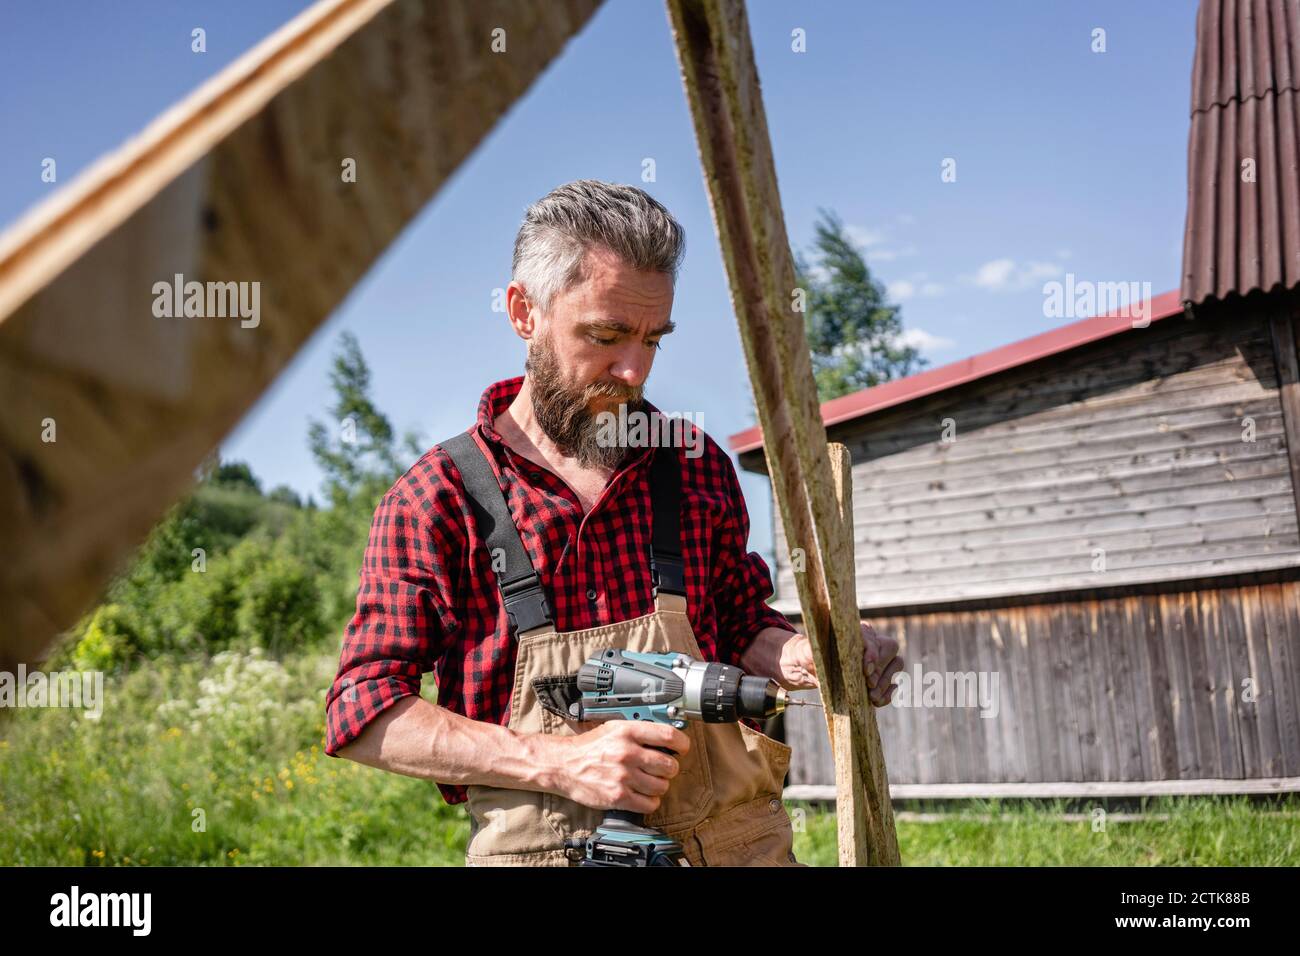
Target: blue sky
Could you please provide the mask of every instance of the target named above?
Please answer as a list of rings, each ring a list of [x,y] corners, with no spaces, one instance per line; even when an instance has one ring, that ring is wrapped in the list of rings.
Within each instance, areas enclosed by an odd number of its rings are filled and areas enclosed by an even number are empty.
[[[910,334],[936,366],[1045,330],[1062,321],[1044,316],[1042,281],[1071,272],[1083,280],[1149,282],[1155,294],[1178,286],[1185,201],[1187,120],[1195,15],[1195,0],[1092,0],[1087,4],[1031,0],[794,3],[750,0],[750,20],[791,244],[807,250],[819,206],[835,210],[863,245],[871,269],[890,289]],[[429,445],[470,425],[481,390],[491,381],[522,373],[524,347],[491,304],[493,290],[508,284],[512,240],[526,205],[562,182],[583,177],[638,184],[661,200],[685,226],[688,249],[673,308],[677,329],[657,358],[646,393],[664,411],[691,412],[718,441],[753,423],[748,381],[664,7],[658,0],[610,0],[412,223],[222,446],[223,455],[248,461],[267,487],[285,482],[305,494],[319,491],[319,476],[305,446],[308,420],[326,418],[328,361],[340,331],[355,332],[372,367],[375,397],[399,429],[416,429]],[[289,0],[6,0],[0,20],[0,224],[7,225],[55,188],[40,181],[41,161],[54,156],[62,184],[308,4]],[[770,548],[767,481],[742,477],[754,527],[751,548]],[[206,29],[208,52],[190,52],[190,30]],[[807,52],[791,51],[791,30],[805,30]],[[941,163],[956,159],[956,182],[941,182]],[[641,182],[642,162],[654,158],[657,181]],[[1105,53],[1092,52],[1096,28],[1105,30]]]

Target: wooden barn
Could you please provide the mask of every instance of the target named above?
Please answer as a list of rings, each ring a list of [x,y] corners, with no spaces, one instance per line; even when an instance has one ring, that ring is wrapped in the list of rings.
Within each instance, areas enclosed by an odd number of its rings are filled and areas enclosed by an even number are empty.
[[[893,705],[876,712],[894,798],[979,795],[1083,796],[1300,790],[1300,373],[1296,347],[1300,273],[1300,90],[1300,4],[1204,0],[1199,13],[1189,144],[1188,204],[1182,289],[1154,298],[1144,318],[1118,314],[1082,320],[972,358],[827,402],[821,408],[829,439],[851,449],[857,595],[861,616],[900,639],[908,666]],[[833,797],[835,778],[822,716],[796,707],[784,730],[795,749],[788,796]],[[801,563],[774,512],[776,607],[798,620],[795,578]],[[765,472],[761,432],[753,428],[730,439],[744,469]]]

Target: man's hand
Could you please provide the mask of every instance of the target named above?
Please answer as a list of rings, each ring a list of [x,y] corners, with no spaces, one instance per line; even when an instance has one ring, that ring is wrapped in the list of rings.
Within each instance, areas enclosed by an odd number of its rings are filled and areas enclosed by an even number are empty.
[[[610,720],[573,736],[559,737],[539,734],[538,741],[550,750],[555,784],[550,789],[585,806],[600,809],[620,809],[648,814],[657,809],[673,778],[679,773],[680,765],[674,757],[650,748],[665,747],[680,755],[690,750],[691,738],[681,731],[663,724],[637,720]]]
[[[878,635],[869,623],[862,621],[863,671],[868,687],[868,697],[873,706],[880,707],[890,703],[895,689],[892,678],[904,665],[904,659],[898,655],[899,645],[894,637]],[[788,689],[793,690],[819,687],[810,639],[805,635],[796,632],[783,646],[778,664],[776,680]]]

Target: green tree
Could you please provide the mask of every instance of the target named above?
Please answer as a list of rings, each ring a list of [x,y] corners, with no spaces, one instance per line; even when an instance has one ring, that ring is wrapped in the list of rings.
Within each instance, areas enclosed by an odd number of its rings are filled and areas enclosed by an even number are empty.
[[[272,489],[267,495],[268,500],[284,504],[296,510],[303,508],[303,503],[299,494],[288,485],[282,484]]]
[[[303,550],[318,573],[323,620],[328,628],[340,628],[355,608],[358,569],[376,504],[411,462],[422,454],[417,434],[407,433],[400,447],[388,418],[376,407],[369,393],[370,372],[355,338],[345,333],[340,339],[330,376],[335,399],[329,410],[334,423],[311,422],[308,445],[324,475],[325,506],[318,511],[311,499],[301,513],[311,530],[310,540],[303,541]]]
[[[234,461],[220,462],[207,480],[211,484],[227,487],[244,489],[261,495],[261,483],[255,476],[247,463]]]
[[[329,410],[333,422],[329,425],[313,420],[309,428],[309,447],[325,477],[325,491],[332,505],[341,507],[360,495],[373,507],[378,497],[404,471],[393,429],[388,419],[375,405],[370,395],[370,371],[355,337],[350,333],[342,333],[330,373],[330,382],[336,397]],[[415,455],[420,454],[416,435],[407,434],[404,444]]]
[[[928,364],[914,347],[902,344],[903,327],[899,307],[888,304],[883,286],[873,278],[861,252],[843,230],[843,223],[834,213],[820,208],[814,243],[815,264],[811,267],[801,252],[795,258],[798,287],[806,291],[805,325],[820,402],[914,373]]]

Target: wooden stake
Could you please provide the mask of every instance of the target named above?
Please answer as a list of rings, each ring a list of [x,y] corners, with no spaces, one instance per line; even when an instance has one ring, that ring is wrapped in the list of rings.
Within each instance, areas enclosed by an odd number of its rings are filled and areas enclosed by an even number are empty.
[[[886,771],[873,709],[867,698],[855,583],[847,450],[828,448],[804,328],[804,314],[796,309],[796,284],[743,0],[668,0],[667,7],[696,131],[715,225],[718,231],[762,430],[769,473],[790,545],[803,548],[807,572],[795,575],[803,612],[804,628],[812,643],[837,766],[837,798],[841,865],[897,865],[899,857]]]

